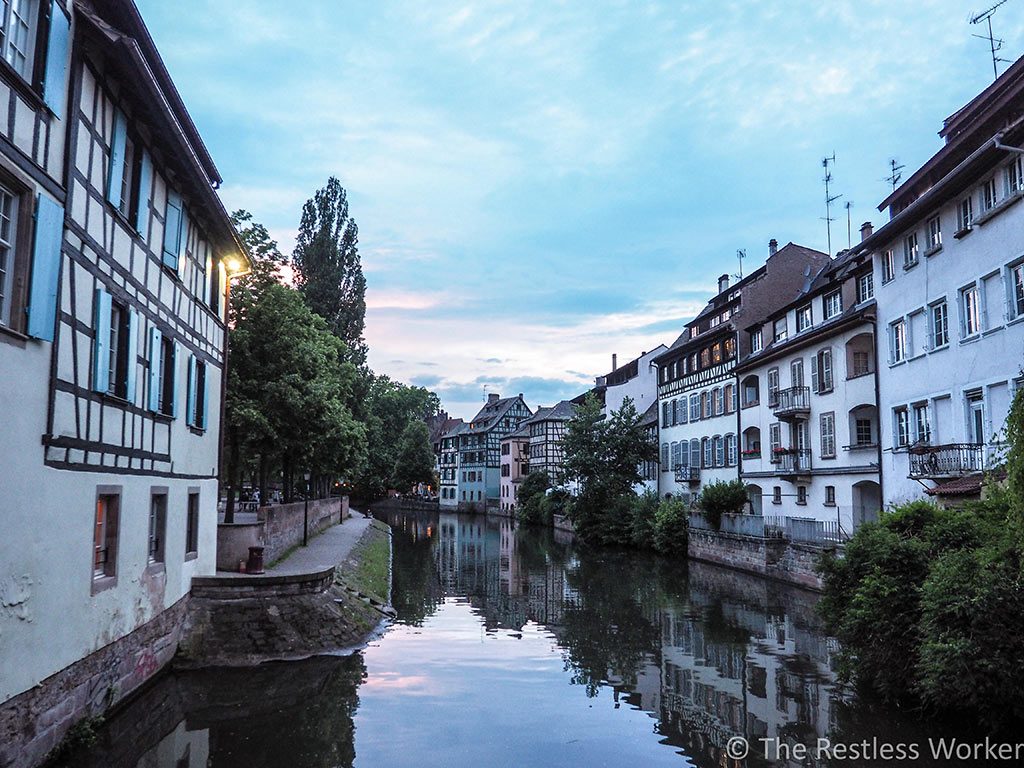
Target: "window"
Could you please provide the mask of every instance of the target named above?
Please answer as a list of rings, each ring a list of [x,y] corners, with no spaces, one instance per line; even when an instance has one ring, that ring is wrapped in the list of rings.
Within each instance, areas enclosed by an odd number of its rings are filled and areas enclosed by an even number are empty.
[[[1024,262],[1011,268],[1011,291],[1012,299],[1011,303],[1017,318],[1024,316]]]
[[[116,576],[117,549],[120,505],[120,494],[109,489],[101,488],[97,496],[94,531],[93,579],[99,579]]]
[[[759,404],[759,379],[755,376],[750,376],[743,381],[743,397],[744,407]]]
[[[775,407],[778,403],[778,393],[780,388],[779,377],[779,368],[771,368],[767,374],[767,398],[769,407]]]
[[[842,311],[841,291],[837,290],[825,296],[824,301],[824,307],[825,319],[830,319],[839,315]]]
[[[719,343],[715,343],[712,348],[712,359],[713,363],[717,364],[722,361],[722,345]]]
[[[873,298],[873,276],[870,272],[858,278],[857,287],[857,302],[860,303],[867,301]]]
[[[968,196],[960,201],[957,208],[958,214],[958,232],[964,232],[970,229],[973,223],[973,204],[972,197]]]
[[[504,463],[501,467],[501,477],[510,477],[510,465]]]
[[[180,272],[183,264],[187,240],[188,226],[187,216],[181,196],[169,189],[165,212],[162,257],[163,264],[175,272]]]
[[[722,415],[724,412],[724,403],[723,390],[720,388],[715,388],[712,390],[713,406],[713,412],[715,416]]]
[[[929,417],[927,403],[913,405],[914,425],[914,434],[915,442],[928,444],[931,440],[931,434]]]
[[[666,472],[670,470],[669,457],[669,445],[664,442],[661,446],[660,460],[662,471]]]
[[[703,391],[700,395],[701,417],[702,419],[710,418],[711,414],[711,407],[709,393]]]
[[[210,259],[208,271],[209,289],[208,303],[211,310],[216,314],[220,314],[220,303],[222,292],[221,284],[222,264],[214,259]]]
[[[196,356],[192,355],[189,360],[187,424],[202,431],[207,428],[208,413],[207,366],[205,362],[200,362]]]
[[[931,305],[931,322],[932,348],[937,349],[945,346],[949,343],[948,328],[948,313],[946,301]]]
[[[15,253],[16,224],[18,209],[18,198],[13,192],[0,185],[0,325],[10,327],[17,318],[12,316],[12,309],[14,298]]]
[[[812,384],[815,392],[821,394],[833,391],[834,382],[833,379],[833,370],[832,349],[822,349],[812,359]]]
[[[893,251],[891,249],[884,252],[881,257],[882,277],[883,284],[893,280],[895,275],[895,264]]]
[[[1007,197],[1024,189],[1024,173],[1022,173],[1022,165],[1024,165],[1024,158],[1018,156],[1007,166],[1005,175],[1006,183],[1006,189]]]
[[[729,360],[735,358],[736,350],[736,342],[734,338],[730,337],[723,341],[724,359]]]
[[[806,305],[806,306],[799,308],[796,313],[796,327],[797,333],[803,332],[812,326],[812,310],[811,305]]]
[[[909,446],[909,415],[906,407],[894,408],[894,439],[895,447],[900,448]]]
[[[871,372],[871,365],[870,356],[867,351],[853,351],[853,369],[851,378],[859,376],[865,375]]]
[[[827,485],[829,486],[825,486],[825,506],[836,506],[835,486]]]
[[[679,399],[675,399],[671,401],[671,420],[672,426],[676,426],[680,422],[679,413]]]
[[[670,423],[670,406],[669,402],[664,402],[662,405],[662,427],[667,428]]]
[[[796,503],[799,505],[806,505],[807,501],[807,491],[806,486],[797,486],[797,498]]]
[[[710,351],[707,347],[700,352],[700,364],[701,368],[706,368],[710,366]]]
[[[932,252],[941,247],[942,243],[940,218],[937,215],[928,220],[927,226],[928,232],[928,251]]]
[[[510,443],[503,442],[501,447],[501,451],[502,455],[510,455],[510,450],[511,446]]]
[[[722,436],[717,435],[713,437],[712,441],[714,449],[714,465],[717,467],[725,466],[725,451],[724,440]]]
[[[689,447],[689,466],[693,468],[699,468],[701,463],[701,452],[702,448],[700,440],[695,438],[690,440]]]
[[[671,445],[671,469],[674,471],[681,467],[682,463],[682,443],[674,442]]]
[[[835,416],[833,412],[820,414],[820,424],[821,456],[824,458],[835,457],[836,453],[835,426]]]
[[[855,418],[855,437],[857,446],[866,446],[874,444],[872,422],[870,418]]]
[[[916,231],[906,236],[904,240],[904,269],[908,269],[914,266],[918,263],[919,251],[919,245]]]
[[[762,329],[758,328],[750,332],[750,348],[752,353],[759,352],[763,346]]]
[[[3,36],[3,57],[24,79],[28,80],[33,76],[34,56],[34,49],[37,37],[37,27],[40,14],[37,0],[5,0],[0,11]]]
[[[773,326],[774,332],[774,342],[778,343],[786,340],[788,336],[788,329],[786,317],[780,319],[775,321]]]
[[[722,395],[724,403],[724,412],[728,414],[736,411],[736,390],[734,384],[726,384],[722,391]]]
[[[890,327],[890,358],[892,363],[898,363],[904,361],[907,355],[906,338],[906,325],[905,320],[901,319],[892,323]]]
[[[703,456],[703,467],[708,468],[712,467],[714,463],[714,448],[712,442],[709,438],[705,437],[701,441]]]
[[[774,486],[773,489],[772,504],[782,504],[782,494],[780,486]]]
[[[962,290],[961,294],[963,317],[963,336],[968,337],[979,333],[981,329],[981,312],[979,291],[976,285],[972,285]]]
[[[988,211],[994,208],[997,202],[996,183],[995,178],[991,178],[982,185],[982,196],[983,210]]]
[[[700,401],[699,395],[695,394],[690,396],[689,404],[690,418],[690,422],[697,421],[701,418]]]
[[[769,424],[769,433],[770,447],[772,454],[772,459],[773,463],[777,462],[776,454],[782,449],[781,442],[781,425],[778,423]]]
[[[726,466],[732,467],[737,465],[737,444],[736,435],[732,434],[727,434],[724,439],[725,441]]]
[[[804,387],[803,359],[796,359],[791,362],[791,387]]]
[[[148,561],[151,564],[164,562],[164,542],[166,521],[167,499],[166,491],[155,491],[152,493],[149,520],[148,551]]]

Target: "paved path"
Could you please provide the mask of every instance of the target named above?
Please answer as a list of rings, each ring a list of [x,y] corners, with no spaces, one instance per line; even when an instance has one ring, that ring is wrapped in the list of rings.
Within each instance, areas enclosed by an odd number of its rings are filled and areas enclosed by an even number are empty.
[[[307,547],[300,546],[284,559],[272,567],[266,568],[266,575],[283,576],[315,572],[338,565],[345,561],[352,549],[372,522],[372,518],[366,518],[358,511],[351,517],[310,539]]]

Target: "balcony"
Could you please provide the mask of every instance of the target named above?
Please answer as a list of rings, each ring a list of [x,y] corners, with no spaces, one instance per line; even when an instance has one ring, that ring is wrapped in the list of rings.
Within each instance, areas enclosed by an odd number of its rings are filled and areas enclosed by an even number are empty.
[[[700,468],[695,466],[676,466],[674,469],[676,483],[682,483],[695,484],[700,482]]]
[[[986,469],[986,447],[982,444],[964,444],[960,443],[935,446],[921,445],[914,446],[909,449],[910,459],[910,479],[938,479],[955,477],[980,472]]]
[[[792,420],[809,416],[810,410],[810,388],[806,386],[801,386],[780,390],[775,393],[775,403],[773,407],[774,416],[782,420]]]
[[[787,449],[773,454],[773,463],[777,465],[777,471],[780,476],[789,477],[808,474],[811,469],[811,451],[807,449]]]

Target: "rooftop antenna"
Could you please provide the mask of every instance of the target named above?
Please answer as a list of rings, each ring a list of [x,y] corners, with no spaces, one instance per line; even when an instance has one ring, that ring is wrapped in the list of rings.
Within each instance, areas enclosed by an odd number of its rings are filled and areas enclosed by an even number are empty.
[[[890,183],[893,192],[895,191],[902,176],[901,171],[906,167],[898,162],[897,158],[890,158],[889,165],[890,165],[891,173],[885,180]]]
[[[852,238],[851,215],[851,210],[854,204],[852,201],[847,200],[844,204],[846,210],[847,216],[848,242],[848,248],[852,248]]]
[[[743,276],[743,261],[747,255],[745,249],[737,249],[736,254],[739,264],[739,269],[738,273],[733,276],[738,280],[742,280]]]
[[[839,199],[843,195],[830,195],[830,185],[832,181],[832,176],[829,166],[834,164],[836,160],[835,151],[831,156],[823,158],[822,163],[824,170],[825,202],[826,202],[826,215],[824,219],[827,225],[827,234],[828,252],[830,256],[832,255],[831,240],[831,223],[835,220],[831,216],[831,211],[832,203]]]
[[[994,36],[991,19],[997,9],[1004,4],[1008,0],[1000,0],[986,10],[972,15],[969,19],[970,24],[975,25],[985,22],[987,25],[988,34],[971,34],[975,37],[989,42],[993,68],[994,78],[998,78],[998,63],[1008,63],[1008,60],[998,57],[996,52],[1000,51],[1004,43],[1003,39],[995,38]]]

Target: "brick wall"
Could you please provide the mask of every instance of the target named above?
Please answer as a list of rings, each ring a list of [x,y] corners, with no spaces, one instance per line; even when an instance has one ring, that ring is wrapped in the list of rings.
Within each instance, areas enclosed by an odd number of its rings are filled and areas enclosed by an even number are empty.
[[[137,689],[171,661],[177,649],[189,601],[188,595],[128,635],[107,645],[43,681],[38,685],[0,705],[0,767],[5,768],[30,768],[41,763],[74,724],[86,717],[98,716]]]
[[[304,501],[290,504],[261,507],[258,516],[264,526],[263,537],[265,563],[272,564],[291,549],[301,543],[303,536],[305,509]],[[308,510],[310,536],[341,522],[343,510],[347,510],[347,499],[331,498],[331,499],[310,500]]]
[[[691,528],[689,532],[688,556],[692,559],[707,562],[774,579],[803,588],[818,591],[822,590],[822,582],[814,567],[822,549],[811,545],[799,544],[777,539],[767,539]]]

